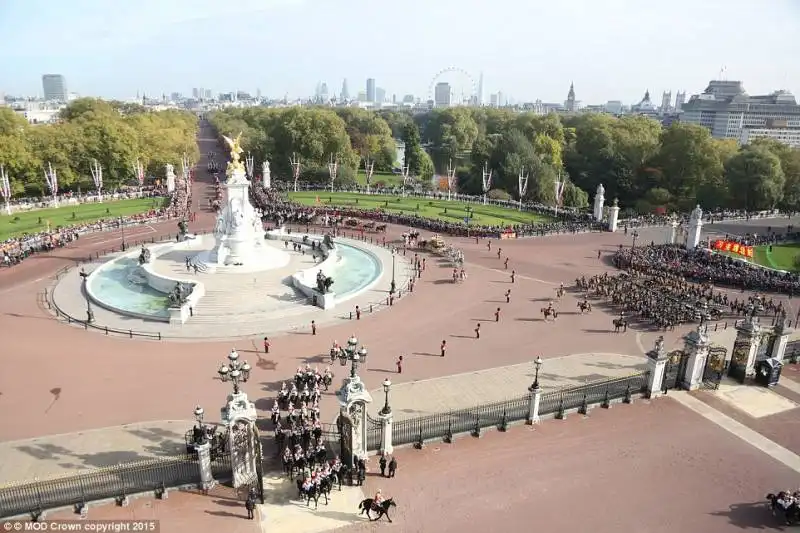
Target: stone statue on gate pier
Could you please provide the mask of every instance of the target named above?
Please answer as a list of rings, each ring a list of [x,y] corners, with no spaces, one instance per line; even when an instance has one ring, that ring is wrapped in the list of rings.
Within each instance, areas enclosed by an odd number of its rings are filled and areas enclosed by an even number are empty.
[[[150,262],[151,256],[151,252],[144,246],[143,245],[138,259],[138,262],[140,266]]]

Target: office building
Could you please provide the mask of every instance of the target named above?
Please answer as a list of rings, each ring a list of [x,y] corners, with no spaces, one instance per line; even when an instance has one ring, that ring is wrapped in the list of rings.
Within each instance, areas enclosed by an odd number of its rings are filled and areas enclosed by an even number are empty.
[[[746,93],[741,81],[712,80],[703,93],[691,97],[682,107],[681,122],[699,124],[709,129],[714,138],[751,139],[755,131],[774,129],[787,129],[800,128],[800,106],[793,95],[787,91],[776,91],[768,95],[751,96]],[[785,127],[773,128],[768,124],[785,124]],[[751,130],[744,134],[745,129]]]
[[[612,114],[617,115],[621,114],[623,109],[623,105],[621,101],[608,101],[604,107],[605,112]]]
[[[436,84],[434,91],[434,107],[449,107],[451,104],[451,88],[449,83],[445,82],[440,82]]]
[[[378,87],[377,87],[375,91],[375,98],[374,102],[378,104],[383,104],[386,100],[386,93],[385,89]]]
[[[499,107],[498,96],[498,94],[494,93],[493,92],[490,96],[490,106],[493,107]]]
[[[800,148],[800,127],[790,127],[788,121],[781,120],[770,119],[766,121],[765,127],[743,127],[739,140],[740,144],[745,145],[759,138],[770,138],[793,148]]]
[[[326,103],[330,101],[330,96],[328,87],[327,83],[323,82],[320,86],[319,93],[319,101],[322,103]]]
[[[51,101],[68,102],[68,93],[65,79],[63,75],[57,74],[44,74],[42,78],[44,98],[45,101]]]
[[[346,102],[350,100],[350,96],[347,79],[345,78],[342,83],[342,86],[340,96],[341,100]]]
[[[368,78],[366,81],[366,97],[368,102],[375,102],[376,98],[376,86],[374,78]]]
[[[479,78],[477,90],[476,101],[477,106],[483,106],[485,102],[484,101],[484,76],[481,71]]]
[[[205,89],[204,92],[204,99],[207,100],[212,100],[213,98],[213,94],[212,90],[208,89]]]

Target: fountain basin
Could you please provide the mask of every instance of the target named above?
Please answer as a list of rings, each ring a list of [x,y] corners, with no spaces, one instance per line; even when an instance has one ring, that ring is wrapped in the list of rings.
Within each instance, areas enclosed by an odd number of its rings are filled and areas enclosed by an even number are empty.
[[[121,314],[149,320],[164,321],[174,324],[181,324],[186,322],[205,293],[205,288],[202,282],[180,277],[172,277],[163,275],[154,271],[151,264],[138,265],[139,250],[134,250],[113,259],[95,269],[87,279],[86,290],[89,297],[95,304]],[[170,307],[168,295],[175,287],[178,282],[192,288],[186,302],[181,307]],[[150,247],[151,257],[155,258],[169,250],[186,249],[192,245],[191,240],[180,243],[166,243]]]
[[[371,287],[380,277],[382,270],[380,259],[371,252],[365,249],[335,241],[332,249],[324,249],[325,259],[313,267],[299,271],[292,276],[292,283],[295,288],[307,296],[313,304],[325,309],[333,308],[337,302],[341,302],[358,295]],[[267,232],[267,238],[303,244],[312,242],[319,243],[323,241],[323,237],[304,234],[288,234],[283,227]],[[334,278],[333,290],[325,294],[320,293],[316,287],[316,278],[320,269],[325,275]]]

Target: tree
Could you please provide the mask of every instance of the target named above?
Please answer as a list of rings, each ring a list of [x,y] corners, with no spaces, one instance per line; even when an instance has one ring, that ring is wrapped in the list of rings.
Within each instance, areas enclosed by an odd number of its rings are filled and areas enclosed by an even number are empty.
[[[715,144],[708,129],[698,125],[678,122],[673,124],[662,133],[660,151],[655,155],[651,164],[658,172],[654,185],[667,189],[671,192],[679,209],[688,210],[702,197],[706,206],[717,206],[724,202],[724,197],[715,198],[706,194],[710,190],[715,190],[721,179],[724,169],[719,150],[715,148]],[[705,193],[701,197],[698,193]]]
[[[350,138],[352,149],[364,159],[368,158],[374,161],[377,170],[390,171],[394,166],[396,155],[396,148],[391,129],[385,120],[375,113],[366,110],[355,108],[340,108],[335,111],[344,121],[346,130]]]
[[[178,164],[183,153],[195,161],[199,158],[196,142],[197,118],[193,113],[177,111],[151,112],[142,113],[132,108],[121,114],[122,107],[100,100],[86,98],[73,101],[61,113],[62,119],[60,123],[29,126],[25,120],[10,110],[0,109],[0,161],[8,172],[14,194],[41,195],[49,193],[44,180],[44,168],[50,163],[59,175],[59,189],[63,192],[92,186],[90,164],[96,158],[104,169],[104,188],[109,190],[119,185],[134,183],[132,166],[137,158],[147,163],[155,152],[160,154],[162,167],[149,169],[152,173],[163,172],[165,163]]]
[[[726,168],[726,176],[730,189],[736,191],[731,200],[732,206],[750,211],[772,209],[782,200],[785,179],[779,158],[766,147],[757,145],[750,145],[742,148],[737,155],[730,159]]]
[[[408,171],[410,175],[417,176],[421,176],[423,162],[421,154],[423,151],[420,142],[420,135],[418,127],[412,122],[406,124],[403,133],[402,139],[404,143],[404,157],[405,165],[408,166]]]

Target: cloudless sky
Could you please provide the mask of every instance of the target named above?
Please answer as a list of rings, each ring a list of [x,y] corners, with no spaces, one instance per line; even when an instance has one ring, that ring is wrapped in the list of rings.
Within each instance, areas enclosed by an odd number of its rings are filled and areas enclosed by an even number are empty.
[[[40,95],[42,73],[64,74],[71,93],[128,99],[140,91],[153,95],[174,92],[190,94],[192,86],[221,91],[243,90],[274,97],[311,96],[318,81],[327,82],[330,92],[339,94],[343,78],[347,78],[351,96],[364,89],[366,77],[374,77],[388,95],[412,93],[426,99],[433,76],[451,65],[469,72],[476,82],[483,71],[485,97],[499,90],[519,101],[562,102],[573,80],[578,100],[590,105],[618,99],[628,103],[639,101],[647,88],[658,105],[663,90],[699,92],[726,67],[724,78],[742,80],[749,94],[763,94],[777,89],[800,90],[800,0],[672,0],[646,3],[640,0],[10,0],[0,0],[0,93]],[[463,78],[452,75],[441,80],[465,85]]]

